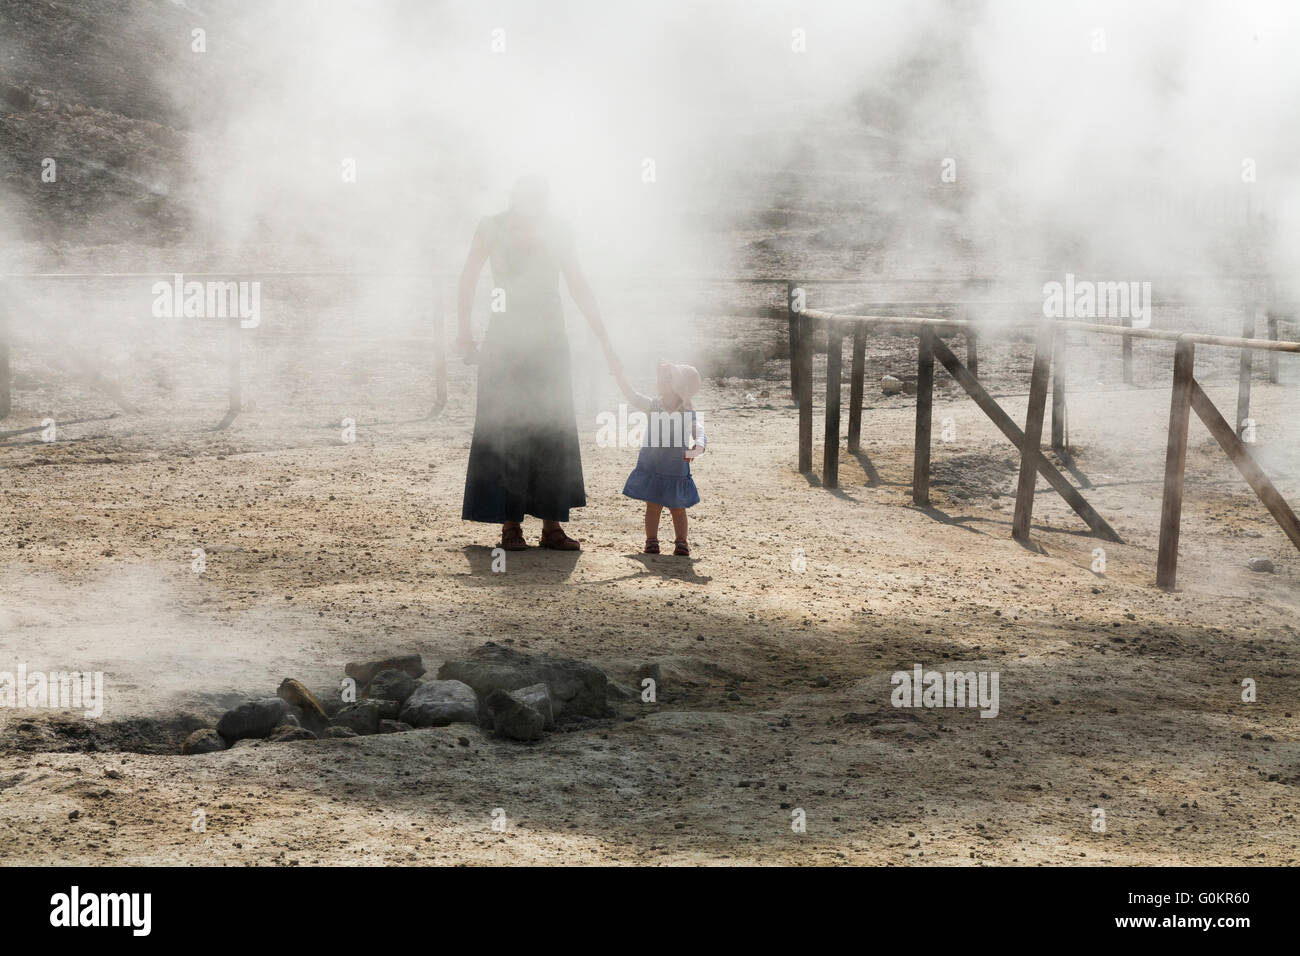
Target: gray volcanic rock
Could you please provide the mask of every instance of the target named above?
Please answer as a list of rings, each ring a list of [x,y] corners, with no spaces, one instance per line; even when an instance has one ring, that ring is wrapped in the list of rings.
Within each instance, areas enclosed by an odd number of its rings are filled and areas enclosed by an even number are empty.
[[[329,717],[313,693],[300,681],[290,678],[284,678],[277,691],[277,696],[286,701],[294,710],[300,724],[318,730],[329,724]]]
[[[533,741],[543,738],[545,720],[542,714],[510,693],[502,690],[494,690],[488,697],[487,702],[493,716],[493,729],[498,735],[511,739],[523,741]]]
[[[247,738],[265,738],[278,726],[288,710],[288,704],[277,696],[251,701],[226,712],[218,722],[216,730],[228,743]]]
[[[589,717],[600,717],[606,714],[606,676],[601,670],[584,662],[541,655],[527,655],[493,643],[488,643],[472,652],[468,660],[446,662],[439,669],[438,678],[459,680],[473,688],[480,698],[486,699],[494,690],[512,691],[544,682],[549,690],[555,720],[568,713]]]
[[[432,727],[445,726],[454,722],[479,723],[479,702],[477,694],[470,686],[458,680],[436,680],[420,684],[408,698],[400,714],[400,720],[415,727]]]
[[[182,753],[188,755],[215,752],[227,749],[227,742],[215,729],[205,728],[194,731],[182,744]]]
[[[345,726],[361,734],[372,734],[377,733],[381,716],[380,702],[374,700],[366,699],[345,706],[336,714],[332,721],[335,726]]]
[[[422,676],[426,672],[419,655],[405,655],[380,660],[361,662],[351,662],[345,665],[345,674],[355,680],[361,685],[367,685],[381,672],[389,670],[400,670],[415,678]]]
[[[371,680],[366,690],[366,696],[371,698],[392,700],[397,702],[399,706],[406,701],[418,686],[417,680],[406,671],[395,669],[389,669],[380,672]]]
[[[540,713],[544,719],[544,729],[551,730],[554,726],[554,719],[553,708],[548,687],[543,682],[511,692],[513,697]]]

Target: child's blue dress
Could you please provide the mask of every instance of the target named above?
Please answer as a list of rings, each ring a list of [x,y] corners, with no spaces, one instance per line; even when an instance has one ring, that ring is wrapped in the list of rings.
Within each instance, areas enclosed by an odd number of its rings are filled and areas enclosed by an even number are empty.
[[[691,474],[689,462],[683,457],[690,443],[695,414],[692,410],[675,413],[665,412],[661,400],[657,398],[651,401],[648,416],[648,423],[636,466],[627,479],[623,492],[625,496],[661,505],[668,508],[688,508],[701,501]]]

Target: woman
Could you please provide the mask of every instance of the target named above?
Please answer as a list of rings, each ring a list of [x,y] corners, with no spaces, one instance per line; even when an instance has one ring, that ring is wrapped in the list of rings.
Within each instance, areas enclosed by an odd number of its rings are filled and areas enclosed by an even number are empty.
[[[570,520],[570,509],[586,505],[570,372],[570,360],[559,290],[559,277],[562,272],[569,292],[599,340],[612,372],[617,367],[595,298],[580,268],[570,234],[549,214],[545,181],[528,177],[515,185],[508,210],[480,222],[458,282],[458,346],[467,361],[479,360],[476,416],[465,485],[462,519],[502,524],[501,547],[509,551],[526,549],[521,523],[526,514],[542,519],[541,547],[569,551],[580,550],[580,542],[566,535],[561,523]],[[479,273],[490,260],[493,285],[492,316],[480,350],[473,343],[470,321]]]

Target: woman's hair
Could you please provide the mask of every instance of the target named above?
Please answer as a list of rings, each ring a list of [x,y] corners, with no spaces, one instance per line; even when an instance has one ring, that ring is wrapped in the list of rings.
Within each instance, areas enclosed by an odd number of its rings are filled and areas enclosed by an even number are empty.
[[[510,191],[510,210],[529,213],[538,213],[545,210],[548,202],[549,188],[547,181],[544,177],[538,174],[529,174],[518,179]]]

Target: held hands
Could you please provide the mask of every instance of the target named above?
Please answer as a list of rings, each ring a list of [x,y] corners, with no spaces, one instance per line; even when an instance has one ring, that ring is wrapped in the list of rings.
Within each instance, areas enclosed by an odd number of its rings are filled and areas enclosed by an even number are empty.
[[[697,458],[707,450],[708,439],[702,427],[697,425],[693,430],[692,445],[685,450],[684,459],[689,462]]]

